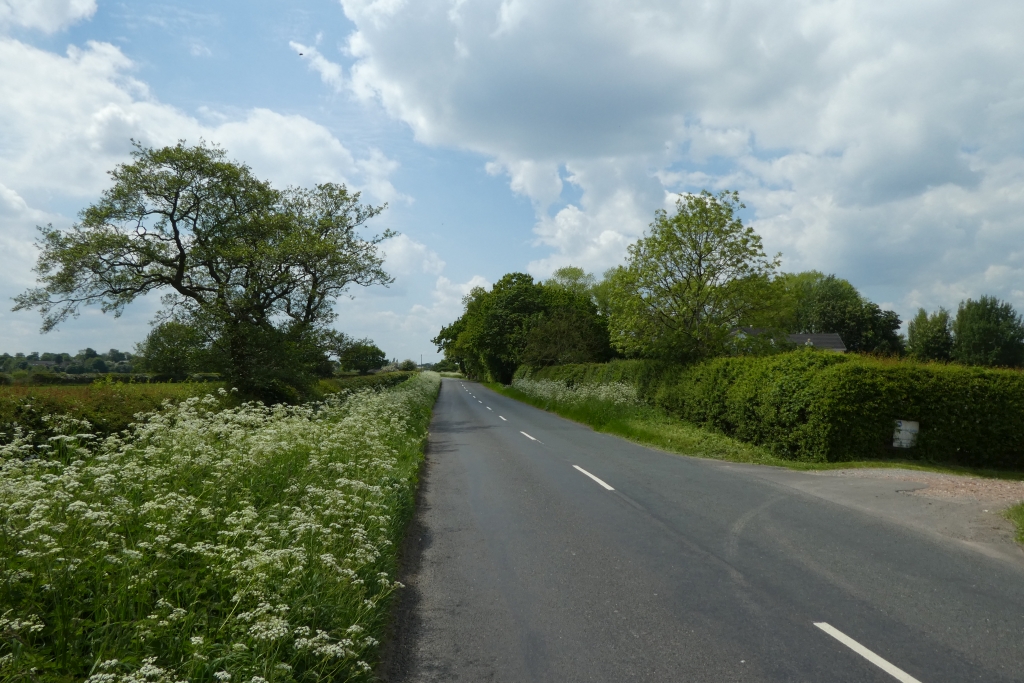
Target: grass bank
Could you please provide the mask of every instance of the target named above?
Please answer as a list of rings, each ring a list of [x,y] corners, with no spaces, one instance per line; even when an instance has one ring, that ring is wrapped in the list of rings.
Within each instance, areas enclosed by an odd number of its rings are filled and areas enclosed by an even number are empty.
[[[15,680],[86,680],[92,683],[168,683],[185,680],[248,683],[369,680],[393,591],[397,548],[410,515],[429,418],[441,382],[437,373],[423,373],[388,390],[338,394],[320,403],[292,407],[247,405],[222,410],[217,398],[189,398],[154,415],[125,434],[100,441],[71,437],[53,442],[60,447],[48,458],[30,458],[33,445],[24,439],[0,448],[0,572],[0,678]]]

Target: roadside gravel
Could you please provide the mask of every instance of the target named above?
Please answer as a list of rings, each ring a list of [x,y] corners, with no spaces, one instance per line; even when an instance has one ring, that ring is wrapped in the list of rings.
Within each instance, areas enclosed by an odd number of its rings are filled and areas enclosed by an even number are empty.
[[[970,500],[1007,506],[1016,504],[1024,500],[1024,481],[1014,481],[903,469],[873,468],[856,468],[852,469],[827,470],[813,473],[820,476],[880,479],[914,482],[927,487],[905,492],[911,495],[933,498]]]

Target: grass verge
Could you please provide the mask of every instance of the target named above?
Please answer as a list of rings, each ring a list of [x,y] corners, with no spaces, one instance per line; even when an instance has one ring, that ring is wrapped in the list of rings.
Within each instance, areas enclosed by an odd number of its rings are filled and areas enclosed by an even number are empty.
[[[215,397],[188,399],[155,414],[126,434],[98,442],[71,436],[55,442],[60,448],[48,458],[31,457],[35,447],[26,439],[0,447],[0,676],[5,680],[84,680],[93,683],[168,683],[191,680],[249,683],[287,683],[303,681],[370,681],[395,582],[396,552],[411,514],[427,428],[440,383],[437,373],[423,373],[389,390],[340,395],[319,403],[292,407],[247,405],[223,410]]]

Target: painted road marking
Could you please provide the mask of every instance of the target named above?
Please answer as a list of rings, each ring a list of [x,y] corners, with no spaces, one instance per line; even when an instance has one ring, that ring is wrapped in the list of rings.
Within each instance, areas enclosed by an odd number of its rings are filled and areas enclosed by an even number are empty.
[[[920,681],[887,661],[829,624],[824,622],[816,622],[814,625],[837,640],[881,669],[903,683],[921,683]]]
[[[523,431],[519,432],[531,440],[537,441],[537,439],[535,438]]]
[[[482,401],[478,400],[479,401],[477,402],[482,404]]]
[[[488,410],[492,410],[492,408],[488,406],[487,407]]]
[[[596,482],[607,490],[611,491],[615,489],[609,485],[605,482],[599,478],[580,467],[575,465],[572,465],[575,469],[587,476]]]
[[[504,417],[499,415],[499,418],[503,420],[504,421],[508,421]]]

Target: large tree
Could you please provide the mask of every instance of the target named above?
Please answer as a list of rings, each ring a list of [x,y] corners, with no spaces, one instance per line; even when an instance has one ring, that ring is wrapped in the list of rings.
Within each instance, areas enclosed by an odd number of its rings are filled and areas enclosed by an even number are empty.
[[[385,208],[359,204],[359,193],[350,193],[344,185],[325,183],[312,188],[279,190],[255,176],[246,165],[228,160],[224,150],[201,143],[194,147],[183,143],[155,150],[137,144],[132,161],[110,171],[113,183],[98,202],[81,211],[80,220],[69,229],[41,228],[40,255],[36,268],[41,286],[17,296],[15,309],[38,309],[43,315],[43,332],[78,314],[83,305],[96,305],[118,317],[135,298],[156,291],[164,293],[163,319],[176,319],[203,331],[232,383],[248,394],[271,399],[292,397],[325,367],[325,339],[329,338],[335,300],[352,285],[390,284],[377,245],[392,232],[364,239],[358,229]]]
[[[717,196],[703,190],[700,194],[683,195],[677,201],[674,215],[659,209],[647,234],[629,247],[627,264],[611,275],[611,332],[613,344],[626,354],[667,357],[678,360],[706,355],[721,349],[730,329],[768,303],[768,285],[779,263],[778,257],[767,257],[757,232],[743,224],[737,213],[743,207],[736,192],[721,192]]]
[[[1024,321],[1009,302],[1004,302],[992,296],[983,296],[976,300],[968,299],[960,303],[952,328],[954,337],[952,356],[957,362],[974,365],[1016,367],[1024,365]]]
[[[917,314],[908,322],[908,337],[907,350],[909,355],[919,360],[926,361],[930,360],[947,361],[951,359],[953,346],[952,327],[951,317],[946,309],[940,307],[935,313],[929,315],[924,308],[920,308]]]

